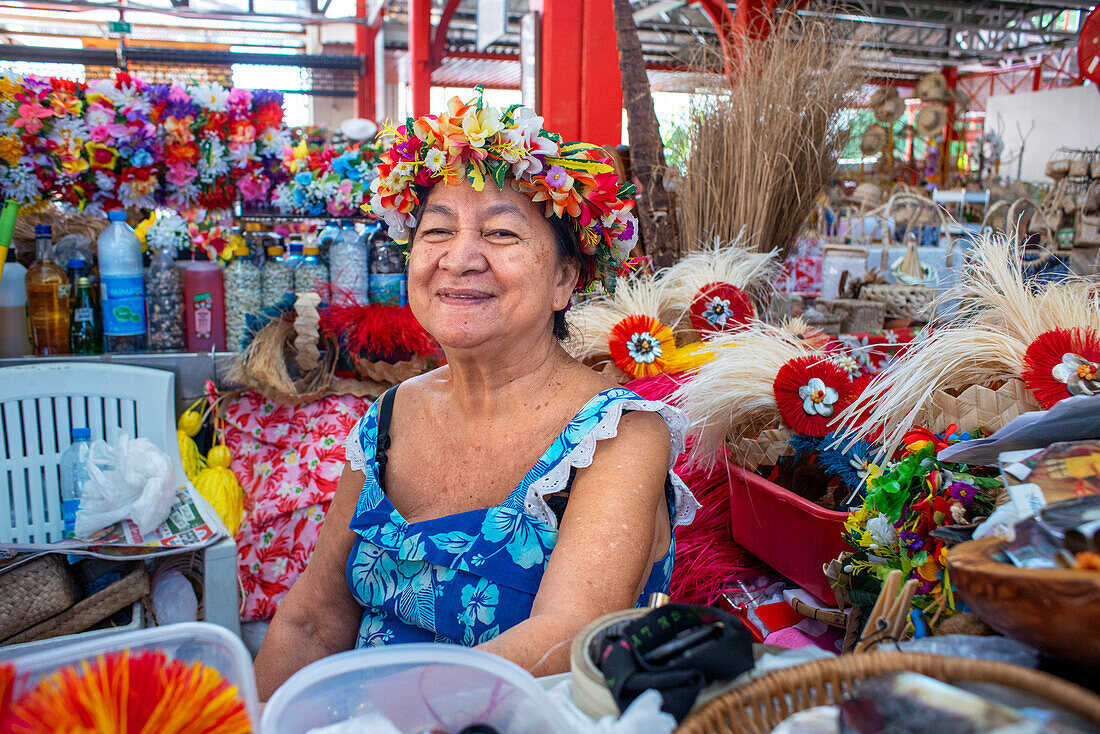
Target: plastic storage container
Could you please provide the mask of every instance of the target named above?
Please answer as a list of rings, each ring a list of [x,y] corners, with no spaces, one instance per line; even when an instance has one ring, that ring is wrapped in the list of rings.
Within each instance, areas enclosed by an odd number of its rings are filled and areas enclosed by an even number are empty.
[[[488,653],[457,646],[415,643],[345,652],[313,663],[294,674],[276,691],[264,708],[261,730],[264,734],[299,734],[377,711],[386,717],[402,732],[437,730],[456,732],[473,723],[489,724],[502,734],[563,734],[567,732],[557,708],[531,674],[508,661]]]
[[[370,302],[401,307],[407,304],[407,289],[406,256],[401,246],[385,235],[380,233],[372,240],[370,252],[370,273],[369,294]]]
[[[221,627],[212,624],[195,622],[170,625],[117,633],[43,649],[39,648],[25,653],[17,648],[5,652],[5,648],[0,648],[0,660],[13,663],[16,669],[16,694],[23,693],[23,685],[34,686],[41,679],[62,668],[78,664],[81,660],[93,661],[98,655],[125,650],[160,650],[171,658],[186,662],[199,662],[218,671],[236,688],[247,709],[255,731],[258,720],[258,699],[250,656],[240,639]],[[30,677],[25,684],[21,677],[25,675]]]
[[[843,525],[849,513],[827,510],[755,474],[728,463],[732,539],[745,549],[819,599],[831,605],[835,604],[835,594],[823,572],[823,566],[851,549],[843,538]],[[787,540],[777,541],[777,533]]]
[[[181,280],[181,270],[175,265],[175,247],[171,244],[154,248],[149,267],[145,273],[146,294],[149,331],[148,350],[155,352],[182,351],[185,345],[184,326],[184,298]]]
[[[365,306],[369,301],[368,250],[365,242],[357,235],[353,226],[349,224],[340,230],[339,235],[329,248],[329,262],[334,301],[349,301]]]
[[[14,260],[14,251],[10,251],[8,262],[2,264],[3,271],[0,277],[0,358],[21,357],[31,353],[32,348],[29,339],[27,327],[27,313],[26,268]]]
[[[247,327],[246,318],[248,314],[258,314],[261,309],[261,272],[252,255],[249,245],[242,237],[237,244],[232,261],[226,266],[224,274],[227,344],[229,350],[235,352],[240,350],[244,335]]]
[[[284,250],[282,244],[282,238],[277,235],[267,239],[266,252],[267,256],[261,271],[262,292],[261,303],[262,308],[273,306],[281,300],[286,293],[293,292],[294,284],[293,270],[289,267],[284,256]]]

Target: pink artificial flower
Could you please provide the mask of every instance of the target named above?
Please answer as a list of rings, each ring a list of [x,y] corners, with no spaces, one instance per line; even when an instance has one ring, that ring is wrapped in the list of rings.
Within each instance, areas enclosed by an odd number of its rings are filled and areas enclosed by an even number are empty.
[[[39,132],[43,126],[42,119],[53,116],[54,112],[50,109],[33,104],[28,103],[24,103],[19,106],[19,117],[13,124],[14,127],[24,127],[27,134],[33,135]]]
[[[178,161],[168,166],[168,172],[165,179],[177,186],[185,186],[193,180],[197,174],[197,170],[185,161]]]
[[[237,187],[244,200],[249,201],[254,201],[262,199],[266,196],[268,185],[267,179],[251,175],[242,178],[237,182]]]

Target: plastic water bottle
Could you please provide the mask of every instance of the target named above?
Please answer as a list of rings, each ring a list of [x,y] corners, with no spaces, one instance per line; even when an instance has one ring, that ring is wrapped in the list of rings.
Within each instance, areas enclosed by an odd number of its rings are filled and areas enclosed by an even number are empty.
[[[327,257],[329,248],[338,239],[340,231],[337,220],[328,220],[318,235],[317,240],[317,246],[322,256]]]
[[[90,450],[90,429],[85,427],[71,429],[72,444],[61,456],[61,487],[62,509],[65,537],[73,537],[76,516],[85,484],[89,479],[87,466]]]
[[[332,245],[329,252],[330,273],[333,287],[333,300],[347,300],[362,305],[369,303],[368,251],[356,232],[354,225],[349,223],[339,231],[339,237]]]
[[[134,231],[126,222],[125,211],[113,211],[109,213],[110,224],[98,237],[98,251],[105,352],[131,353],[144,351],[146,347],[147,330],[145,292],[141,244]]]

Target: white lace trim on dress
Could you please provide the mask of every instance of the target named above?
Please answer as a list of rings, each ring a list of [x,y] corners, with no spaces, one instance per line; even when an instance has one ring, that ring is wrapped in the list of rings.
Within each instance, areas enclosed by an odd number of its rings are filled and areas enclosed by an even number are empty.
[[[672,519],[674,527],[691,523],[700,505],[691,492],[673,470],[677,457],[685,448],[687,421],[682,412],[662,402],[639,399],[616,399],[608,407],[608,412],[592,430],[585,434],[578,445],[543,476],[528,487],[525,499],[525,508],[528,513],[553,527],[557,528],[557,519],[544,498],[565,489],[569,482],[572,468],[585,468],[591,464],[598,440],[616,437],[618,424],[624,411],[646,411],[659,413],[668,426],[671,440],[668,475],[674,493],[675,515]]]
[[[360,430],[364,415],[354,425],[345,440],[344,444],[345,456],[347,465],[353,470],[366,472],[366,460],[361,443],[360,434]]]

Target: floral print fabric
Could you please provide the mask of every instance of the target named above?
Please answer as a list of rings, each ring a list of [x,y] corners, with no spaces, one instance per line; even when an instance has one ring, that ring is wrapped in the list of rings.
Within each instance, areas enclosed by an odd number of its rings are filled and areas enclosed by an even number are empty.
[[[296,407],[276,403],[250,391],[222,400],[226,418],[225,437],[233,456],[231,466],[245,493],[245,519],[236,537],[238,549],[238,569],[244,592],[241,618],[246,621],[269,620],[313,554],[320,528],[344,466],[342,440],[369,406],[371,400],[350,396],[329,396],[311,404]]]
[[[641,401],[635,393],[618,387],[596,395],[573,419],[504,502],[496,506],[408,524],[381,490],[374,459],[377,436],[377,406],[372,406],[355,429],[365,462],[366,479],[350,528],[358,534],[346,567],[349,589],[364,607],[356,647],[364,647],[406,642],[442,642],[473,646],[487,641],[528,618],[546,566],[557,539],[557,528],[525,511],[526,488],[569,457],[574,448],[606,418],[617,419],[621,412],[612,409],[617,401]],[[668,592],[675,546],[653,567],[640,602],[656,591]],[[673,505],[672,480],[666,481],[666,496]]]

